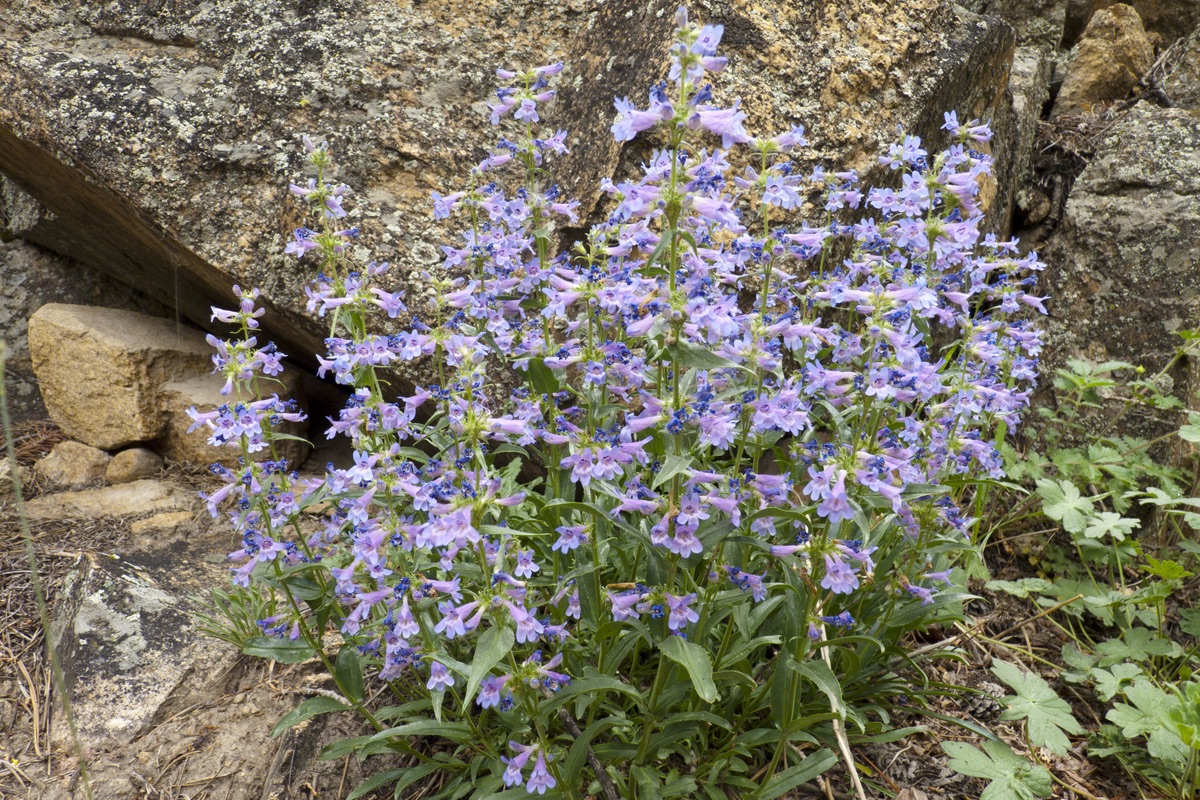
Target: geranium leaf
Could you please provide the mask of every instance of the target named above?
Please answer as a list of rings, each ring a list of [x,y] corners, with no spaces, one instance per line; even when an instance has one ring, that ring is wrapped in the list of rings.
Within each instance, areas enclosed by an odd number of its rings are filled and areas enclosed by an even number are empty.
[[[989,785],[980,796],[980,800],[1031,800],[1051,797],[1052,781],[1049,771],[1016,754],[1004,743],[996,741],[984,741],[982,751],[968,744],[960,742],[946,742],[941,745],[950,758],[948,765],[961,774],[989,780]]]
[[[1050,519],[1061,522],[1064,528],[1070,533],[1082,533],[1094,508],[1092,499],[1082,497],[1078,489],[1072,482],[1063,480],[1057,481],[1042,479],[1037,482],[1037,491],[1043,502],[1043,511]]]
[[[1001,719],[1014,720],[1025,719],[1029,740],[1036,746],[1043,747],[1059,755],[1065,755],[1070,745],[1066,734],[1082,734],[1082,728],[1074,717],[1068,704],[1038,675],[1024,671],[1013,665],[998,660],[993,663],[992,673],[1016,691],[1016,695],[1004,697],[1004,702],[1007,707]]]

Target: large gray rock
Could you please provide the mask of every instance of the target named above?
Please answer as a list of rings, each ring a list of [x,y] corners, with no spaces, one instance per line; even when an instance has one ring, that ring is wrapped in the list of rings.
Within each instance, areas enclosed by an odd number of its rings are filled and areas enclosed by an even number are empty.
[[[1100,360],[1112,358],[1144,365],[1151,376],[1168,364],[1181,342],[1180,331],[1196,328],[1200,310],[1200,174],[1200,119],[1183,109],[1163,109],[1141,102],[1111,129],[1070,193],[1060,233],[1047,255],[1050,305],[1048,365],[1059,366],[1071,355]],[[1198,388],[1195,359],[1184,359],[1165,378],[1175,397],[1194,407]],[[1126,426],[1124,430],[1149,435],[1166,432],[1175,420],[1164,418]]]
[[[1162,87],[1171,105],[1191,109],[1200,109],[1200,27],[1195,32],[1177,44]]]
[[[89,750],[129,742],[152,727],[164,707],[183,682],[227,668],[237,652],[228,645],[203,637],[197,630],[199,613],[204,610],[199,600],[189,598],[185,592],[198,590],[211,576],[197,571],[205,554],[191,553],[181,545],[171,558],[129,560],[100,554],[85,554],[60,591],[51,634],[62,662],[64,677],[81,743]],[[61,702],[59,698],[58,721],[51,727],[60,745],[70,745],[70,729],[61,719]]]
[[[481,124],[495,66],[528,66],[562,58],[572,63],[553,122],[570,126],[575,159],[562,167],[590,201],[597,180],[640,158],[641,142],[622,149],[609,141],[613,94],[644,98],[646,86],[665,73],[675,0],[613,0],[599,5],[559,0],[396,4],[390,0],[160,2],[137,0],[106,4],[11,4],[0,11],[0,79],[7,101],[0,105],[0,167],[28,192],[15,234],[109,271],[207,326],[210,305],[227,306],[229,283],[261,286],[269,311],[263,328],[298,359],[319,348],[325,327],[305,312],[300,287],[309,274],[281,253],[300,216],[285,187],[301,171],[297,133],[328,135],[341,165],[337,175],[358,190],[351,218],[378,253],[401,266],[397,280],[415,314],[427,315],[431,295],[418,273],[437,264],[445,233],[426,213],[428,192],[460,185],[468,165],[484,155],[497,133]],[[741,96],[759,133],[802,121],[810,131],[813,159],[868,169],[897,124],[932,139],[947,109],[1004,123],[1010,115],[1006,90],[1014,39],[1006,24],[960,11],[950,0],[762,0],[738,11],[721,2],[695,4],[694,15],[724,24],[731,68],[717,80],[723,97]],[[1001,184],[991,192],[1003,217],[1010,206],[1012,141],[1000,136],[993,142]]]

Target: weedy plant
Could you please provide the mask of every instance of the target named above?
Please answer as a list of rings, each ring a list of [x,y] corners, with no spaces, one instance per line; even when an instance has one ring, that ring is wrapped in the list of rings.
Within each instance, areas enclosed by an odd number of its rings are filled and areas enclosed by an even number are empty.
[[[380,774],[355,792],[427,782],[432,797],[518,797],[779,797],[843,760],[861,797],[850,744],[905,736],[889,724],[897,702],[921,712],[921,692],[936,689],[903,646],[905,634],[962,612],[950,575],[975,523],[961,506],[975,482],[1003,474],[995,436],[1018,425],[1036,370],[1040,335],[1021,312],[1042,302],[1027,292],[1040,263],[980,230],[979,183],[990,171],[987,126],[946,115],[949,149],[931,155],[908,135],[880,159],[896,178],[892,187],[862,187],[854,171],[799,170],[803,128],[751,139],[738,104],[717,106],[706,74],[722,70],[720,25],[697,26],[680,9],[669,80],[650,88],[648,108],[618,98],[613,135],[622,142],[653,128],[661,143],[634,180],[603,183],[607,210],[575,245],[559,253],[557,224],[578,224],[577,205],[544,183],[546,161],[566,151],[566,133],[538,130],[560,63],[521,72],[503,70],[491,117],[507,131],[460,192],[434,196],[434,217],[463,219],[466,228],[429,281],[433,302],[412,310],[386,283],[387,263],[352,264],[344,185],[332,181],[327,147],[305,140],[313,176],[291,190],[310,204],[320,222],[297,231],[287,250],[317,270],[307,307],[331,323],[319,370],[353,392],[326,434],[350,439],[354,465],[305,481],[278,459],[252,460],[273,445],[273,424],[296,413],[260,391],[283,355],[256,342],[256,293],[237,290],[239,308],[213,314],[240,327],[239,339],[213,342],[230,403],[192,416],[213,442],[241,450],[245,458],[206,503],[242,537],[233,580],[272,593],[279,605],[245,649],[284,661],[322,659],[345,701],[314,697],[284,719],[277,730],[318,713],[353,707],[376,731],[329,747],[326,756],[405,752],[415,765]],[[437,380],[399,398],[386,392],[389,369],[420,361]],[[373,333],[372,320],[380,316],[413,320],[400,334]],[[315,528],[301,512],[319,503],[330,510]]]
[[[1059,660],[1064,681],[1084,687],[1107,721],[1090,738],[1089,755],[1115,758],[1131,773],[1170,797],[1193,798],[1200,789],[1196,722],[1200,717],[1200,685],[1192,679],[1200,664],[1200,615],[1186,599],[1195,592],[1194,571],[1200,548],[1195,539],[1200,522],[1197,473],[1185,471],[1188,459],[1176,459],[1182,466],[1165,465],[1149,455],[1152,447],[1180,441],[1200,443],[1200,426],[1194,412],[1180,429],[1150,441],[1112,433],[1129,411],[1142,405],[1159,411],[1177,409],[1182,403],[1158,390],[1159,380],[1183,357],[1196,354],[1197,334],[1187,331],[1176,356],[1153,379],[1130,363],[1071,361],[1054,376],[1060,403],[1043,411],[1039,434],[1023,453],[1007,448],[1008,473],[1037,487],[1020,502],[1006,497],[1007,513],[988,513],[994,528],[1035,527],[1038,535],[1057,534],[1061,547],[1050,545],[1033,554],[1043,575],[1012,581],[990,581],[989,588],[1032,600],[1048,612],[1067,638]],[[1005,716],[1022,719],[1023,695],[1034,692],[1039,708],[1027,718],[1029,743],[1061,755],[1066,752],[1066,733],[1083,733],[1069,708],[1040,677],[1026,672],[1020,681],[1015,666],[997,665],[997,675],[1018,691]],[[1008,536],[1011,547],[1021,539]]]

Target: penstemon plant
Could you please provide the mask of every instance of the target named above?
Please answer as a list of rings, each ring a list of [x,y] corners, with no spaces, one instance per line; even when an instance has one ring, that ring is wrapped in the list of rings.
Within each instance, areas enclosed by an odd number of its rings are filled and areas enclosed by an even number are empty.
[[[720,25],[697,26],[680,9],[669,79],[651,88],[646,110],[619,98],[613,134],[621,142],[656,128],[663,143],[633,181],[603,184],[607,211],[572,248],[557,251],[557,222],[577,223],[577,205],[544,184],[546,160],[567,151],[565,131],[542,135],[537,123],[561,63],[521,72],[503,71],[490,121],[512,127],[459,192],[433,196],[435,218],[461,218],[467,226],[437,274],[423,275],[436,295],[401,334],[371,333],[372,317],[409,315],[400,293],[386,289],[387,263],[354,266],[347,246],[357,231],[341,228],[348,188],[330,181],[333,162],[325,145],[304,140],[315,177],[291,191],[311,203],[320,224],[297,230],[287,252],[320,265],[307,306],[331,324],[319,370],[353,392],[326,435],[349,437],[354,464],[305,481],[278,459],[252,460],[272,442],[274,418],[293,412],[257,391],[282,354],[256,346],[254,293],[239,293],[240,310],[214,313],[241,326],[242,339],[221,344],[217,364],[235,401],[193,417],[219,443],[244,451],[238,469],[216,468],[228,485],[206,498],[213,516],[224,511],[242,541],[234,583],[278,600],[246,652],[292,661],[321,658],[343,697],[308,700],[278,727],[331,710],[355,707],[376,732],[331,746],[326,755],[404,752],[413,764],[373,778],[360,791],[427,780],[431,796],[671,797],[781,796],[843,759],[861,796],[850,741],[889,735],[890,710],[899,703],[917,709],[928,681],[901,643],[907,633],[958,614],[963,595],[949,589],[955,559],[971,549],[970,493],[1003,473],[995,442],[1019,423],[1037,367],[1040,333],[1023,318],[1038,260],[980,231],[979,184],[992,162],[973,147],[991,137],[986,126],[945,115],[951,146],[930,157],[918,137],[906,136],[879,160],[899,177],[898,186],[864,189],[853,171],[802,173],[793,157],[806,143],[800,126],[770,138],[750,138],[739,106],[719,107],[705,76],[722,69]],[[437,381],[400,396],[387,392],[389,370],[417,360]],[[819,225],[793,220],[810,208],[821,213]],[[751,163],[735,175],[731,157]]]

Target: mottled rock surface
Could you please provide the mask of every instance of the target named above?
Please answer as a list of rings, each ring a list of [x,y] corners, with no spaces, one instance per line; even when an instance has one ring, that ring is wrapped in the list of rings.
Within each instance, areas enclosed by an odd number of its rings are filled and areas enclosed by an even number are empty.
[[[1100,104],[1124,99],[1154,62],[1154,47],[1147,36],[1137,12],[1129,5],[1117,4],[1095,13],[1083,33],[1067,68],[1066,75],[1054,107],[1055,115],[1088,112]]]
[[[1179,44],[1177,54],[1170,66],[1162,87],[1172,105],[1190,109],[1200,108],[1200,29],[1198,29]]]
[[[107,469],[112,458],[109,454],[97,448],[73,441],[64,441],[56,444],[48,455],[37,462],[34,468],[35,474],[54,488],[78,489],[105,482]]]
[[[415,313],[427,314],[430,295],[419,271],[437,266],[444,233],[426,213],[428,192],[455,187],[497,134],[481,123],[497,65],[533,65],[563,58],[574,64],[562,81],[561,110],[551,124],[570,125],[575,160],[562,165],[585,188],[641,156],[642,142],[621,150],[608,142],[613,93],[644,98],[645,87],[667,70],[665,47],[675,3],[557,1],[427,4],[340,0],[328,3],[222,0],[200,4],[139,1],[98,6],[27,4],[0,9],[0,84],[12,88],[0,112],[0,166],[32,196],[15,234],[116,274],[200,324],[207,324],[210,305],[227,306],[229,283],[262,286],[269,310],[264,330],[297,358],[317,350],[325,326],[304,311],[300,288],[308,272],[282,255],[283,244],[301,218],[285,187],[300,171],[299,132],[328,136],[341,165],[338,175],[358,191],[351,218],[378,255],[402,266],[398,281]],[[731,67],[717,79],[719,95],[743,97],[751,127],[765,133],[802,121],[809,129],[813,161],[867,168],[898,125],[933,139],[945,110],[996,120],[1002,131],[1010,112],[1006,92],[1014,39],[1007,25],[958,10],[950,0],[825,0],[802,3],[696,3],[694,15],[724,24]],[[1002,134],[993,143],[1002,183],[1014,148]],[[1006,210],[1013,190],[1002,184],[993,193]]]
[[[103,555],[84,556],[60,593],[52,633],[62,661],[65,681],[81,742],[87,749],[129,742],[149,729],[180,684],[193,672],[212,675],[229,666],[237,651],[220,642],[197,635],[199,602],[182,594],[178,573],[188,567],[192,574],[188,588],[197,589],[194,558],[173,564],[152,561],[144,563]],[[64,723],[53,726],[60,745],[70,745],[69,727]]]
[[[963,6],[974,12],[1000,18],[1012,26],[1020,43],[1052,48],[1058,48],[1062,41],[1069,0],[964,0]]]
[[[1047,254],[1049,291],[1052,298],[1047,365],[1058,366],[1069,356],[1119,359],[1146,366],[1150,376],[1165,366],[1181,343],[1179,331],[1197,327],[1200,307],[1200,119],[1184,109],[1163,109],[1141,102],[1111,129],[1073,188],[1058,238]],[[1193,408],[1199,386],[1194,361],[1185,361],[1165,377],[1172,394]],[[1137,432],[1156,435],[1172,429],[1169,421],[1146,421]]]

